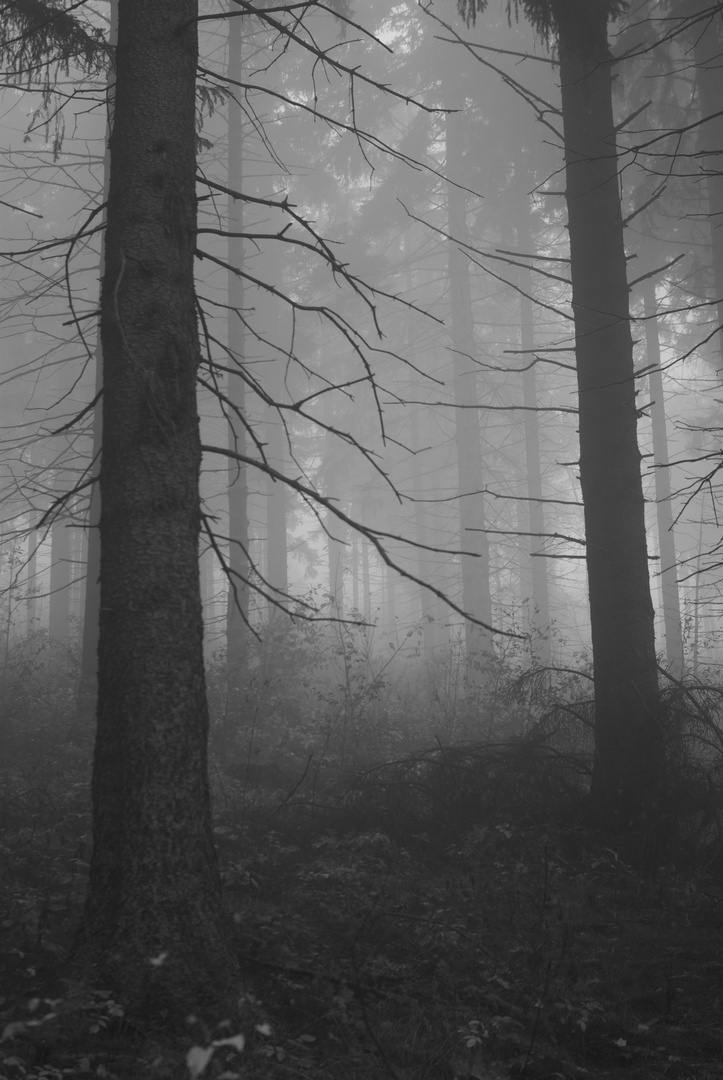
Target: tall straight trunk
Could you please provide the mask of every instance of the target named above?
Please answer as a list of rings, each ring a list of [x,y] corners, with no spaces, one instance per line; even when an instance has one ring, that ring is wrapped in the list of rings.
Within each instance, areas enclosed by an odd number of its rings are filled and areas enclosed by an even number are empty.
[[[361,536],[362,587],[362,613],[366,621],[371,621],[371,597],[370,576],[369,553],[369,542],[366,536]]]
[[[248,488],[247,466],[230,457],[227,471],[229,539],[228,566],[229,575],[226,618],[227,667],[227,712],[237,714],[248,673],[249,578],[250,574],[249,543]],[[228,381],[228,447],[233,453],[244,454],[246,450],[246,435],[244,424],[246,413],[245,383],[241,371],[245,358],[245,293],[242,273],[244,265],[244,241],[240,235],[244,225],[243,202],[230,196],[228,202],[229,239],[228,244],[228,263],[239,273],[228,272],[228,331],[229,367],[238,366],[239,374],[230,374]],[[243,182],[243,110],[231,96],[228,102],[228,187],[239,193]],[[228,19],[228,69],[232,94],[238,92],[234,85],[242,78],[243,18]]]
[[[351,553],[350,566],[352,586],[352,607],[355,612],[359,613],[359,535],[353,534],[351,541]]]
[[[203,637],[198,558],[200,527],[199,473],[201,456],[195,382],[200,358],[193,277],[196,221],[195,96],[198,9],[195,0],[119,0],[116,97],[107,216],[106,266],[101,295],[101,330],[104,362],[100,620],[97,731],[92,785],[93,847],[86,904],[75,959],[134,1014],[161,1013],[179,1023],[189,1011],[225,1009],[238,993],[238,973],[213,845],[207,770],[208,714],[204,682]]]
[[[272,401],[280,404],[287,398],[284,380],[287,363],[283,349],[287,344],[288,320],[278,296],[263,292],[256,299],[256,327],[259,334],[273,344],[272,348],[259,341],[263,362],[259,367],[259,376],[267,393]],[[277,599],[283,602],[288,591],[287,487],[284,482],[273,479],[268,473],[265,478],[267,566],[267,581]],[[265,411],[265,452],[268,463],[279,473],[285,473],[288,458],[287,435],[281,411],[270,404]],[[283,264],[281,256],[281,245],[273,242],[264,259],[265,277],[275,288],[283,290]],[[269,615],[275,612],[272,604]]]
[[[592,793],[594,805],[609,822],[624,825],[659,794],[664,761],[660,723],[653,612],[648,565],[640,457],[637,440],[634,370],[612,95],[612,69],[607,37],[607,4],[598,0],[553,0],[558,31],[571,259],[572,292],[579,399],[580,475],[584,509],[595,687],[595,758]]]
[[[425,495],[420,456],[419,452],[422,448],[419,420],[419,407],[412,406],[413,410],[411,420],[411,444],[414,451],[412,459],[415,526],[416,541],[420,545],[417,551],[417,571],[421,582],[431,585],[435,584],[435,573],[433,553],[427,549],[430,547],[427,514],[423,500]],[[432,657],[440,646],[441,628],[441,606],[438,598],[427,589],[420,586],[420,598],[422,618],[422,635],[424,655],[428,658]]]
[[[283,602],[288,592],[288,552],[287,519],[288,493],[285,483],[266,475],[267,544],[267,580],[278,600]],[[285,427],[277,410],[269,409],[265,426],[267,459],[274,469],[281,473],[285,471],[287,456]],[[272,361],[273,369],[266,389],[278,401],[282,392],[282,380],[277,377],[281,372],[282,359],[278,357]]]
[[[425,501],[425,485],[422,470],[422,452],[425,447],[420,428],[420,417],[424,407],[420,405],[411,405],[410,429],[412,456],[412,487],[414,499],[414,514],[415,538],[419,546],[417,550],[417,575],[422,583],[419,588],[419,599],[421,614],[422,642],[424,656],[428,659],[432,658],[441,644],[442,628],[442,608],[440,600],[423,585],[436,585],[435,554],[429,550],[430,544],[429,516]],[[414,296],[415,286],[414,274],[409,262],[403,276],[406,296]],[[406,348],[409,355],[414,353],[414,321],[409,317],[406,321]],[[411,371],[408,389],[409,400],[421,398],[418,375]],[[400,249],[400,256],[404,258],[404,243]]]
[[[711,238],[711,256],[715,305],[713,309],[720,330],[716,337],[718,343],[719,361],[723,361],[723,117],[721,113],[723,98],[723,10],[706,0],[683,0],[681,13],[691,18],[703,12],[704,16],[692,25],[688,35],[692,38],[696,72],[696,79],[701,117],[706,120],[699,133],[700,170],[705,180]]]
[[[551,663],[550,612],[547,561],[535,555],[535,550],[542,542],[545,526],[538,414],[536,410],[538,405],[536,370],[533,363],[534,331],[532,300],[532,276],[528,265],[520,270],[520,337],[525,366],[522,376],[523,389],[525,453],[527,484],[527,532],[531,534],[528,539],[527,552],[531,590],[529,617],[531,636],[531,657],[533,662],[548,667]],[[518,225],[518,246],[523,253],[530,254],[532,243],[529,197],[525,195],[521,204]]]
[[[681,678],[684,667],[684,653],[680,602],[677,575],[677,560],[669,460],[664,391],[660,357],[655,286],[652,277],[643,282],[647,366],[651,368],[649,375],[650,386],[657,529],[659,542],[661,584],[668,669],[674,677]]]
[[[385,564],[382,568],[382,587],[383,591],[382,610],[382,627],[384,632],[390,635],[396,645],[398,643],[397,615],[396,610],[397,605],[396,594],[396,572],[390,567]]]
[[[27,546],[27,561],[25,577],[26,581],[26,631],[29,636],[39,628],[38,621],[39,615],[37,569],[37,560],[38,546],[40,538],[37,530],[33,527],[28,529]]]
[[[326,517],[326,521],[329,575],[329,590],[333,614],[340,618],[344,618],[344,575],[345,549],[342,534],[344,526],[334,515],[329,513]]]
[[[69,523],[62,510],[59,517],[53,522],[51,530],[51,561],[49,579],[49,634],[52,640],[67,646],[70,639],[69,627],[70,605],[71,556]],[[66,475],[65,470],[57,470],[56,474],[55,491],[59,494],[65,490],[64,479]]]
[[[204,653],[207,660],[211,660],[218,645],[218,630],[216,624],[216,589],[215,576],[216,556],[212,548],[206,544],[204,536],[201,543],[200,562],[200,577],[202,608],[204,624]]]
[[[456,440],[459,499],[462,587],[462,602],[465,610],[488,626],[492,624],[489,547],[485,526],[484,482],[477,403],[477,376],[468,257],[459,244],[468,240],[465,193],[454,183],[463,181],[463,165],[459,114],[447,113],[446,122],[448,190],[449,272],[451,300],[451,320],[454,381]],[[468,620],[465,625],[465,640],[469,680],[472,685],[480,683],[493,652],[492,636],[489,630]]]
[[[287,467],[288,452],[283,410],[276,407],[289,399],[284,382],[289,362],[287,352],[292,336],[292,326],[288,308],[276,293],[261,287],[249,286],[244,290],[247,325],[245,336],[246,360],[268,399],[261,404],[262,438],[265,460],[277,473],[284,474]],[[288,492],[286,484],[265,473],[262,478],[261,494],[265,517],[264,575],[270,592],[268,611],[269,619],[277,610],[276,602],[284,604],[288,590],[288,549],[287,526]],[[257,243],[247,249],[246,265],[251,276],[266,283],[278,292],[283,292],[283,275],[282,244],[272,237],[283,229],[282,212],[255,209],[259,217],[255,220],[251,211],[244,215],[247,230],[263,232],[272,236],[261,248]],[[264,173],[248,174],[247,181],[252,196],[269,197],[270,177]]]
[[[95,709],[97,689],[97,665],[100,601],[100,485],[97,479],[90,490],[86,522],[87,541],[86,548],[85,587],[83,601],[83,622],[80,673],[78,687],[78,709],[81,714],[90,717]],[[102,441],[102,413],[103,359],[100,327],[96,347],[95,393],[96,403],[93,410],[92,452],[90,467],[92,475],[99,476]],[[115,81],[111,65],[106,92],[107,104],[107,137],[103,167],[103,202],[107,203],[110,180],[110,138],[113,122]],[[117,43],[118,0],[111,0],[109,41],[111,56],[114,56]],[[105,232],[101,236],[100,277],[102,281],[105,271]]]

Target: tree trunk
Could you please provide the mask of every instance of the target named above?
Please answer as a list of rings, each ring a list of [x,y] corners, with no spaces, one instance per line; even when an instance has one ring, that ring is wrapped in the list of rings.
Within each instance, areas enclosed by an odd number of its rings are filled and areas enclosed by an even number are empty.
[[[62,508],[58,517],[53,523],[51,530],[51,560],[49,580],[49,637],[56,642],[67,647],[70,639],[69,627],[70,605],[70,532],[69,523]],[[60,495],[64,490],[64,470],[57,470],[54,492]]]
[[[344,534],[346,527],[332,513],[327,513],[325,523],[327,534],[327,540],[329,575],[329,593],[331,601],[332,614],[336,617],[343,618],[345,609],[344,596],[344,571],[345,557]]]
[[[26,631],[28,635],[35,633],[39,628],[37,564],[37,556],[40,539],[38,531],[32,527],[28,529],[27,548],[27,562],[25,575],[26,585]]]
[[[606,820],[623,826],[659,793],[664,761],[660,725],[653,610],[647,557],[644,504],[636,426],[636,405],[632,343],[612,99],[611,63],[607,39],[607,4],[596,0],[553,0],[558,29],[578,387],[579,392],[580,474],[584,508],[595,686],[596,745],[592,795],[594,804]]]
[[[707,12],[705,16],[694,23],[690,30],[696,67],[696,78],[701,116],[706,121],[699,134],[699,150],[701,174],[705,177],[711,238],[711,255],[715,304],[712,314],[719,327],[723,328],[723,117],[721,111],[723,96],[723,70],[721,66],[721,53],[723,49],[723,12],[708,0],[684,0],[681,11],[688,17],[695,17],[698,13]],[[723,329],[717,335],[719,360],[723,360]]]
[[[677,574],[677,560],[674,525],[663,380],[660,364],[660,349],[658,331],[655,286],[652,277],[643,282],[647,366],[651,369],[649,375],[650,388],[657,529],[659,542],[661,587],[665,631],[667,664],[670,672],[676,678],[682,677],[684,666],[684,655],[681,614]]]
[[[397,605],[396,596],[396,572],[390,567],[385,564],[382,568],[382,589],[383,593],[381,621],[383,632],[391,637],[394,644],[398,646],[398,634],[396,609]]]
[[[281,403],[287,397],[284,382],[287,359],[282,349],[287,343],[284,336],[289,332],[287,314],[278,296],[260,291],[256,301],[256,329],[271,345],[258,341],[262,359],[259,377],[272,402]],[[286,484],[266,474],[265,479],[267,546],[267,579],[273,597],[284,604],[288,591],[287,490]],[[287,436],[281,411],[272,405],[265,407],[265,453],[268,463],[282,475],[287,467]],[[273,241],[264,261],[266,279],[276,288],[283,291],[283,266],[279,242]],[[271,603],[268,615],[272,618],[278,609]]]
[[[100,599],[100,485],[97,479],[90,490],[86,522],[87,539],[81,658],[77,701],[79,715],[91,718],[95,708],[97,693],[97,663]],[[100,396],[103,384],[103,360],[100,327],[95,352],[96,367],[95,376],[95,402],[93,415],[91,475],[99,475],[102,441],[102,401]],[[106,89],[107,109],[107,138],[103,166],[103,202],[107,203],[110,178],[110,139],[113,123],[115,80],[111,66]],[[113,56],[117,43],[118,0],[111,0],[109,42]],[[99,265],[101,281],[105,273],[105,232],[101,238],[101,248]]]
[[[415,530],[415,537],[419,547],[417,551],[417,572],[421,582],[433,585],[437,585],[434,562],[434,553],[428,550],[430,544],[427,512],[424,503],[425,493],[421,459],[422,442],[420,432],[420,412],[422,407],[412,405],[411,428],[411,444],[414,451],[412,458]],[[442,611],[439,599],[427,589],[420,585],[420,598],[422,622],[423,652],[426,658],[430,659],[436,654],[441,642]],[[416,385],[410,386],[410,397],[415,396]]]
[[[551,641],[548,575],[546,559],[535,555],[535,549],[541,547],[545,526],[539,432],[536,370],[533,363],[534,331],[532,300],[532,277],[529,267],[525,266],[520,270],[520,336],[525,366],[522,376],[523,387],[525,454],[527,481],[527,530],[530,534],[526,552],[529,563],[529,576],[532,588],[529,607],[532,662],[544,666],[551,665]],[[529,196],[524,195],[520,208],[518,231],[518,246],[523,253],[531,254],[532,243]]]
[[[361,536],[362,587],[362,612],[363,616],[366,621],[371,621],[372,612],[371,609],[371,591],[370,576],[369,553],[369,542],[366,536]]]
[[[469,260],[459,244],[468,238],[465,192],[450,182],[448,188],[449,271],[451,299],[451,318],[458,476],[463,607],[469,613],[489,626],[492,622],[488,539],[485,530],[484,485],[478,414],[474,406],[477,402],[477,373],[469,274]],[[468,679],[473,687],[484,681],[485,669],[494,652],[490,631],[468,620],[465,625],[465,637]],[[459,114],[446,113],[447,169],[450,181],[460,180],[464,177]]]
[[[227,715],[237,718],[248,673],[248,640],[250,558],[249,553],[248,478],[246,465],[233,458],[228,458],[228,490],[229,550],[228,557],[229,581],[226,618],[227,664]],[[245,360],[245,288],[241,273],[244,267],[244,240],[239,236],[230,235],[228,242],[228,263],[240,273],[228,273],[228,332],[229,366],[237,365],[241,369]],[[238,374],[229,375],[227,391],[229,401],[228,418],[228,447],[234,454],[246,453],[246,386],[240,370]],[[228,99],[228,187],[239,192],[243,182],[243,111],[233,98]],[[232,93],[236,93],[233,83],[242,80],[243,18],[229,18],[228,45],[228,67]],[[243,202],[230,196],[228,202],[229,232],[242,233],[244,223]]]
[[[231,950],[232,930],[222,905],[220,880],[212,840],[206,754],[208,718],[204,679],[198,556],[200,445],[195,380],[200,357],[193,280],[195,236],[195,72],[197,56],[196,0],[120,0],[111,178],[107,214],[106,265],[101,298],[101,328],[104,365],[98,728],[93,773],[93,851],[84,920],[76,955],[133,1014],[162,1013],[180,1022],[189,1009],[216,1009],[232,999],[238,972]]]

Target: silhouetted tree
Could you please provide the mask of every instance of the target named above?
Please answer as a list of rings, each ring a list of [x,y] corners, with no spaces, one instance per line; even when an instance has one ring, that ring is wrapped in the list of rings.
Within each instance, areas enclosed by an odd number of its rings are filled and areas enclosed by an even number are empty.
[[[612,63],[607,34],[608,19],[620,11],[620,5],[610,0],[514,0],[508,7],[516,12],[520,6],[542,35],[555,37],[560,68],[576,360],[579,400],[580,476],[584,507],[595,688],[595,762],[592,791],[593,802],[604,821],[624,826],[660,794],[664,766],[654,629],[646,540],[644,502],[637,437],[635,379],[612,94]],[[458,9],[470,22],[486,5],[486,0],[458,0]]]
[[[93,776],[93,854],[78,959],[98,970],[103,980],[132,1010],[182,1010],[227,1000],[238,974],[212,841],[206,755],[208,721],[202,647],[203,632],[198,565],[200,442],[195,378],[200,359],[194,290],[197,36],[195,0],[119,0],[116,91],[107,218],[106,262],[101,301],[101,330],[104,362],[101,545],[101,606],[98,676],[98,720]]]

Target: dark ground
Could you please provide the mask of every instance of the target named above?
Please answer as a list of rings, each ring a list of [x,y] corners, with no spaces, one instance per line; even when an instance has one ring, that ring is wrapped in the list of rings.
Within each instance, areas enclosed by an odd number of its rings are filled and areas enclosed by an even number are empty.
[[[186,1038],[171,1037],[160,1025],[127,1025],[109,994],[89,994],[63,980],[63,961],[80,915],[89,848],[86,784],[67,777],[4,775],[0,808],[0,1078],[14,1080],[99,1077],[122,1080],[194,1076],[347,1080],[496,1080],[507,1077],[654,1080],[723,1079],[723,847],[715,825],[696,818],[678,829],[668,848],[642,872],[630,844],[603,842],[582,830],[579,799],[567,771],[512,747],[466,751],[449,770],[422,758],[366,773],[322,800],[314,791],[248,791],[237,780],[217,782],[217,837],[229,905],[236,918],[245,980],[238,1017],[190,1021]]]

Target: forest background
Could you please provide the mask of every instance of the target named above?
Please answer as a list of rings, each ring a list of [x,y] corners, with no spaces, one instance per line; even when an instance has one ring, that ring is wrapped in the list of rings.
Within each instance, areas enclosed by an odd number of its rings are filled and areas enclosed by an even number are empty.
[[[237,975],[220,912],[206,777],[206,700],[211,702],[211,762],[242,803],[264,787],[288,802],[344,801],[372,774],[376,810],[400,784],[440,798],[437,781],[475,796],[451,815],[469,827],[496,771],[524,745],[536,764],[564,761],[559,790],[583,803],[590,783],[606,837],[637,828],[632,850],[647,873],[671,852],[670,806],[704,844],[718,840],[717,604],[718,582],[716,399],[720,365],[719,120],[715,107],[720,12],[717,5],[635,6],[607,31],[617,6],[558,2],[505,11],[449,6],[310,4],[201,10],[198,73],[177,44],[195,18],[191,5],[126,4],[127,99],[108,93],[113,21],[103,4],[63,16],[45,5],[7,4],[4,179],[5,375],[4,695],[12,782],[47,774],[60,740],[86,753],[98,695],[91,878],[74,962],[101,971],[130,1009],[226,997]],[[600,342],[611,363],[626,352],[607,339],[611,327],[629,339],[630,373],[585,387],[585,349]],[[618,472],[614,434],[588,402],[616,385],[628,396],[613,401],[633,473]],[[158,72],[177,61],[178,97],[159,87],[149,58],[132,72],[131,58],[166,36]],[[196,379],[200,417],[202,517],[194,504]],[[147,257],[129,256],[134,214],[146,230]],[[187,186],[198,168],[198,247],[189,248],[197,202]],[[107,103],[119,110],[107,156]],[[164,852],[170,821],[178,822],[178,849]],[[141,202],[143,172],[160,201]],[[94,501],[102,447],[102,515]],[[626,299],[604,293],[617,272]],[[183,156],[170,151],[183,116]],[[202,599],[206,675],[200,660]]]

